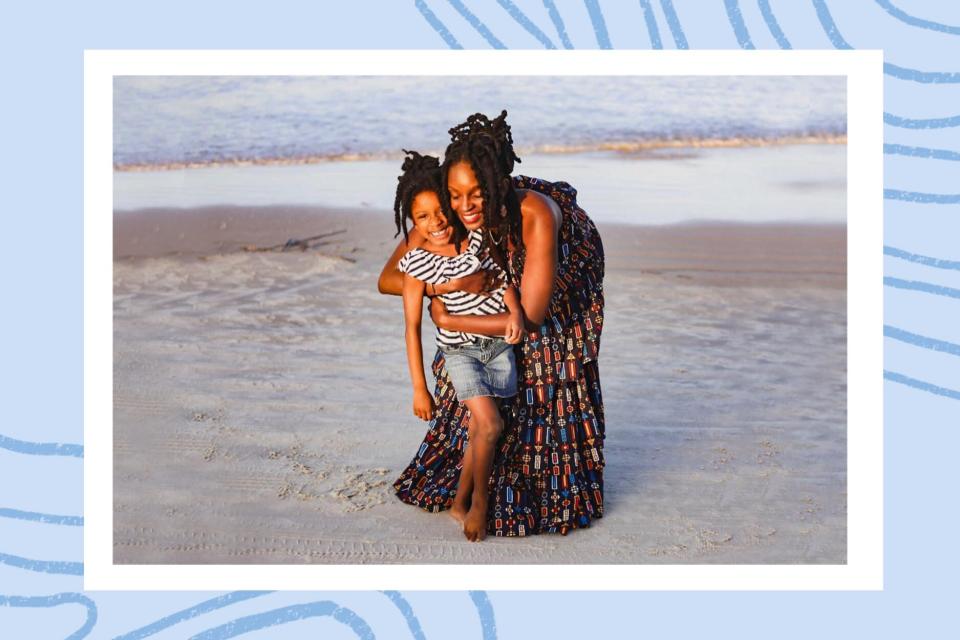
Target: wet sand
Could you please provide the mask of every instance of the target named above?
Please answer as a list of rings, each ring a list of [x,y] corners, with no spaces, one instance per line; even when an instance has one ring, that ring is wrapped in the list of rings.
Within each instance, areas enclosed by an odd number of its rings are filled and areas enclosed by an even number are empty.
[[[400,299],[378,295],[375,278],[394,243],[391,214],[303,207],[212,207],[116,213],[114,240],[114,557],[118,563],[838,563],[846,559],[846,357],[845,228],[838,225],[748,225],[600,226],[607,254],[605,326],[600,359],[607,423],[604,519],[568,535],[467,542],[449,517],[401,504],[392,494],[391,483],[413,456],[426,427],[411,414]],[[248,252],[244,246],[265,247],[324,233],[332,233],[306,252]]]

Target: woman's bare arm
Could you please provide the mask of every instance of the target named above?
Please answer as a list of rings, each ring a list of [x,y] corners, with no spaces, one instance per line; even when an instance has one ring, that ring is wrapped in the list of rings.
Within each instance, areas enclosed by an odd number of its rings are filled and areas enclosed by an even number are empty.
[[[508,344],[516,344],[522,341],[523,312],[519,305],[518,295],[514,288],[510,287],[505,297],[512,298],[507,304],[508,308],[507,312],[492,315],[454,315],[449,313],[441,299],[437,298],[431,300],[429,310],[433,321],[436,326],[451,331],[460,331],[494,337],[504,337]]]
[[[524,269],[520,289],[521,302],[528,329],[535,330],[544,322],[553,293],[557,269],[557,239],[560,221],[559,207],[547,197],[535,192],[527,192],[521,202],[523,221],[522,231],[526,254]],[[490,335],[502,335],[510,314],[500,314],[489,316],[451,316],[447,314],[438,318],[434,313],[435,305],[430,310],[435,323],[445,329]],[[424,240],[415,230],[411,230],[408,242],[401,241],[386,263],[378,281],[379,292],[399,296],[403,289],[403,274],[396,268],[401,256],[411,248],[422,245]],[[435,293],[443,293],[456,290],[457,280],[445,285],[437,285]],[[476,274],[461,280],[481,277]]]
[[[503,336],[506,331],[507,325],[510,318],[510,313],[503,313],[491,315],[454,315],[449,313],[441,300],[434,298],[430,304],[430,311],[433,322],[438,327],[452,331],[460,331],[490,336]]]
[[[402,238],[386,262],[378,279],[378,290],[381,294],[390,295],[402,295],[404,279],[404,274],[398,270],[398,264],[401,257],[410,250],[423,245],[424,239],[416,230],[412,228],[406,241]]]
[[[398,262],[407,251],[424,245],[425,239],[414,229],[410,231],[408,241],[401,240],[385,264],[378,279],[378,290],[381,294],[390,295],[402,295],[404,279],[404,274],[398,270]],[[496,289],[501,283],[493,272],[481,271],[461,278],[452,280],[445,284],[431,285],[428,292],[431,296],[456,291],[464,291],[477,294]]]
[[[547,197],[535,192],[527,192],[521,203],[523,222],[522,231],[526,254],[523,273],[520,285],[521,304],[527,320],[527,327],[532,330],[538,328],[546,317],[555,284],[557,269],[557,240],[560,222],[559,207]]]
[[[523,218],[523,236],[526,254],[523,274],[520,287],[520,300],[527,330],[536,331],[545,320],[554,289],[557,270],[557,238],[562,214],[556,204],[547,197],[535,192],[527,192],[521,203]],[[434,300],[430,307],[431,316],[436,326],[446,329],[492,336],[503,336],[510,318],[510,313],[483,316],[461,315],[451,315],[439,300]]]

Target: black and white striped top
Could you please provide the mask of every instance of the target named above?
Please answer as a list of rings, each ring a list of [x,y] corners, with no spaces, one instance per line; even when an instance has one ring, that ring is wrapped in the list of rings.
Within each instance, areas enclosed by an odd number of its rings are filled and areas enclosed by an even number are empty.
[[[482,231],[478,229],[471,232],[468,237],[468,247],[463,253],[452,257],[439,255],[422,248],[415,248],[405,254],[400,260],[398,266],[400,271],[426,283],[435,284],[443,284],[451,280],[472,274],[482,270],[494,270],[500,272],[504,284],[498,289],[486,295],[482,295],[459,291],[438,295],[439,299],[444,303],[451,314],[460,315],[492,315],[508,311],[503,299],[506,288],[506,278],[495,262],[485,252],[481,256]],[[437,328],[437,346],[454,346],[475,342],[477,338],[488,337],[470,333],[453,331]]]

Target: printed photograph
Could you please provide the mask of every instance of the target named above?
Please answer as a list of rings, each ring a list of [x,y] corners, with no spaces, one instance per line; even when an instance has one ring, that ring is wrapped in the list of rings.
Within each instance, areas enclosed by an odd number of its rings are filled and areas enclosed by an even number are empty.
[[[844,76],[540,76],[116,76],[113,85],[113,549],[115,564],[842,564],[847,561],[847,94]]]

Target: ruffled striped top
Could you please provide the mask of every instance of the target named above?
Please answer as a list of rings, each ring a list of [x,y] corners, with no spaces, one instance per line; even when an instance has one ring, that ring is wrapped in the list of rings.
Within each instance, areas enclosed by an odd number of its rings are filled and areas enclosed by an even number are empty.
[[[468,245],[465,251],[453,257],[439,255],[422,248],[412,249],[401,258],[398,265],[399,270],[425,283],[440,284],[484,270],[493,270],[501,273],[504,284],[497,290],[484,295],[460,291],[442,294],[438,296],[452,315],[492,315],[508,311],[503,299],[506,288],[506,278],[495,262],[482,249],[482,230],[471,231],[468,237]],[[438,328],[436,339],[438,346],[455,346],[474,342],[479,338],[489,337],[464,332],[452,331]]]

